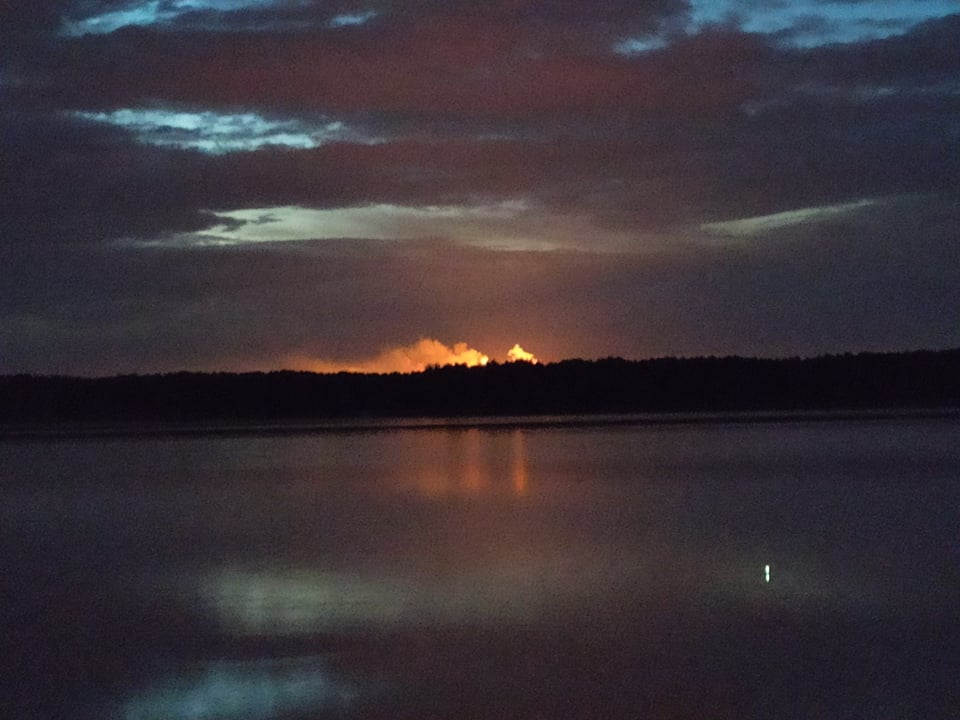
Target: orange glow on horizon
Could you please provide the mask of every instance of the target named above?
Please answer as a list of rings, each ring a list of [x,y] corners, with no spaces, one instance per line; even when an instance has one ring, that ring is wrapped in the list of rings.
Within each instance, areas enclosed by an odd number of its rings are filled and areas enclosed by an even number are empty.
[[[375,374],[404,373],[421,372],[432,366],[462,365],[468,367],[486,366],[490,361],[489,356],[463,342],[458,342],[449,347],[437,339],[423,337],[410,345],[386,348],[374,357],[356,360],[337,361],[300,355],[286,358],[285,366],[291,369],[322,373],[334,373],[345,372]],[[517,343],[506,352],[506,362],[517,362],[540,363],[535,355],[525,350]]]
[[[431,366],[463,365],[469,367],[483,366],[488,364],[490,360],[488,356],[464,342],[457,342],[451,347],[435,339],[423,337],[410,345],[384,349],[374,358],[351,361],[332,361],[314,358],[294,357],[289,361],[295,369],[299,369],[322,373],[348,372],[378,374],[398,372],[403,373],[420,372]]]

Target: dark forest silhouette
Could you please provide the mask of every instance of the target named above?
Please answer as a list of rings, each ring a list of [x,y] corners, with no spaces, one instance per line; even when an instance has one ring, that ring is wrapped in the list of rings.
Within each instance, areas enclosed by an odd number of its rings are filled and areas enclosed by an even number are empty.
[[[947,351],[823,356],[809,359],[695,358],[634,361],[612,358],[593,361],[571,360],[547,364],[511,363],[472,368],[457,366],[430,368],[421,373],[378,375],[281,371],[265,373],[179,373],[89,378],[20,375],[0,377],[0,423],[9,426],[67,423],[162,422],[241,422],[302,421],[366,417],[444,417],[500,415],[914,409],[960,408],[960,349]]]

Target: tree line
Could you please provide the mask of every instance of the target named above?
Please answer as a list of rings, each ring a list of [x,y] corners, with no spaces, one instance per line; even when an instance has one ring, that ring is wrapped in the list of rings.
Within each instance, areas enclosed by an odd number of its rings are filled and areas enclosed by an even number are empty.
[[[288,371],[241,373],[177,373],[96,378],[18,375],[0,376],[0,424],[111,422],[286,421],[373,417],[445,417],[498,415],[841,410],[960,408],[960,348],[956,350],[829,355],[812,358],[766,359],[735,357],[668,358],[634,361],[615,358],[536,364],[518,362],[471,368],[460,366],[433,367],[418,373],[379,375],[350,373],[328,374]]]

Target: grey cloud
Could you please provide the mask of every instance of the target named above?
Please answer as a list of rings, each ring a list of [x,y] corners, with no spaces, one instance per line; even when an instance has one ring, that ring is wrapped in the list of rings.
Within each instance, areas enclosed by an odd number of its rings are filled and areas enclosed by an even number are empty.
[[[828,46],[811,50],[784,51],[785,81],[796,83],[813,80],[824,82],[857,84],[867,83],[878,84],[904,82],[919,84],[939,83],[947,79],[955,81],[960,70],[960,59],[956,50],[956,40],[960,33],[960,13],[922,23],[907,33],[879,40]]]
[[[913,197],[881,203],[865,223],[798,226],[741,244],[683,244],[659,254],[501,253],[443,243],[293,243],[280,249],[259,247],[195,250],[116,248],[83,257],[68,253],[48,258],[47,276],[15,304],[4,290],[3,305],[15,308],[1,322],[3,342],[12,342],[2,370],[102,373],[201,367],[276,367],[293,355],[333,358],[369,357],[382,347],[407,344],[424,334],[449,342],[463,340],[488,353],[518,342],[547,358],[616,355],[639,357],[673,354],[745,354],[780,355],[958,345],[960,334],[953,311],[960,302],[954,271],[960,261],[960,216],[946,197]]]
[[[190,154],[172,155],[136,145],[123,133],[69,120],[60,116],[31,113],[4,113],[0,118],[0,132],[9,139],[11,148],[0,171],[0,187],[3,191],[5,208],[0,224],[7,244],[26,246],[49,243],[91,243],[130,235],[195,230],[210,225],[213,219],[201,211],[190,195],[190,185],[182,182],[178,171],[189,165]]]

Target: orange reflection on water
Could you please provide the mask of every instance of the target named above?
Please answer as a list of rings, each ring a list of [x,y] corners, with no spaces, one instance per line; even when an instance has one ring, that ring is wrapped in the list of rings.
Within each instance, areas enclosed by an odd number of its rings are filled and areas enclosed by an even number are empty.
[[[513,433],[513,461],[512,472],[513,488],[516,495],[521,496],[526,495],[528,488],[528,478],[525,445],[525,437],[523,431],[516,429]]]
[[[517,429],[510,434],[508,446],[504,434],[491,434],[476,427],[444,433],[427,433],[421,439],[430,446],[421,448],[423,455],[430,458],[430,462],[417,466],[413,479],[417,491],[425,497],[500,495],[505,494],[523,496],[529,493],[529,484],[524,433]]]
[[[425,469],[418,474],[417,479],[417,486],[421,494],[426,497],[433,498],[437,498],[448,494],[449,488],[448,480],[440,467],[431,467]]]
[[[486,488],[488,484],[488,478],[483,465],[482,448],[482,440],[480,432],[477,428],[470,428],[463,435],[463,463],[461,485],[463,491],[468,494],[477,494]]]

